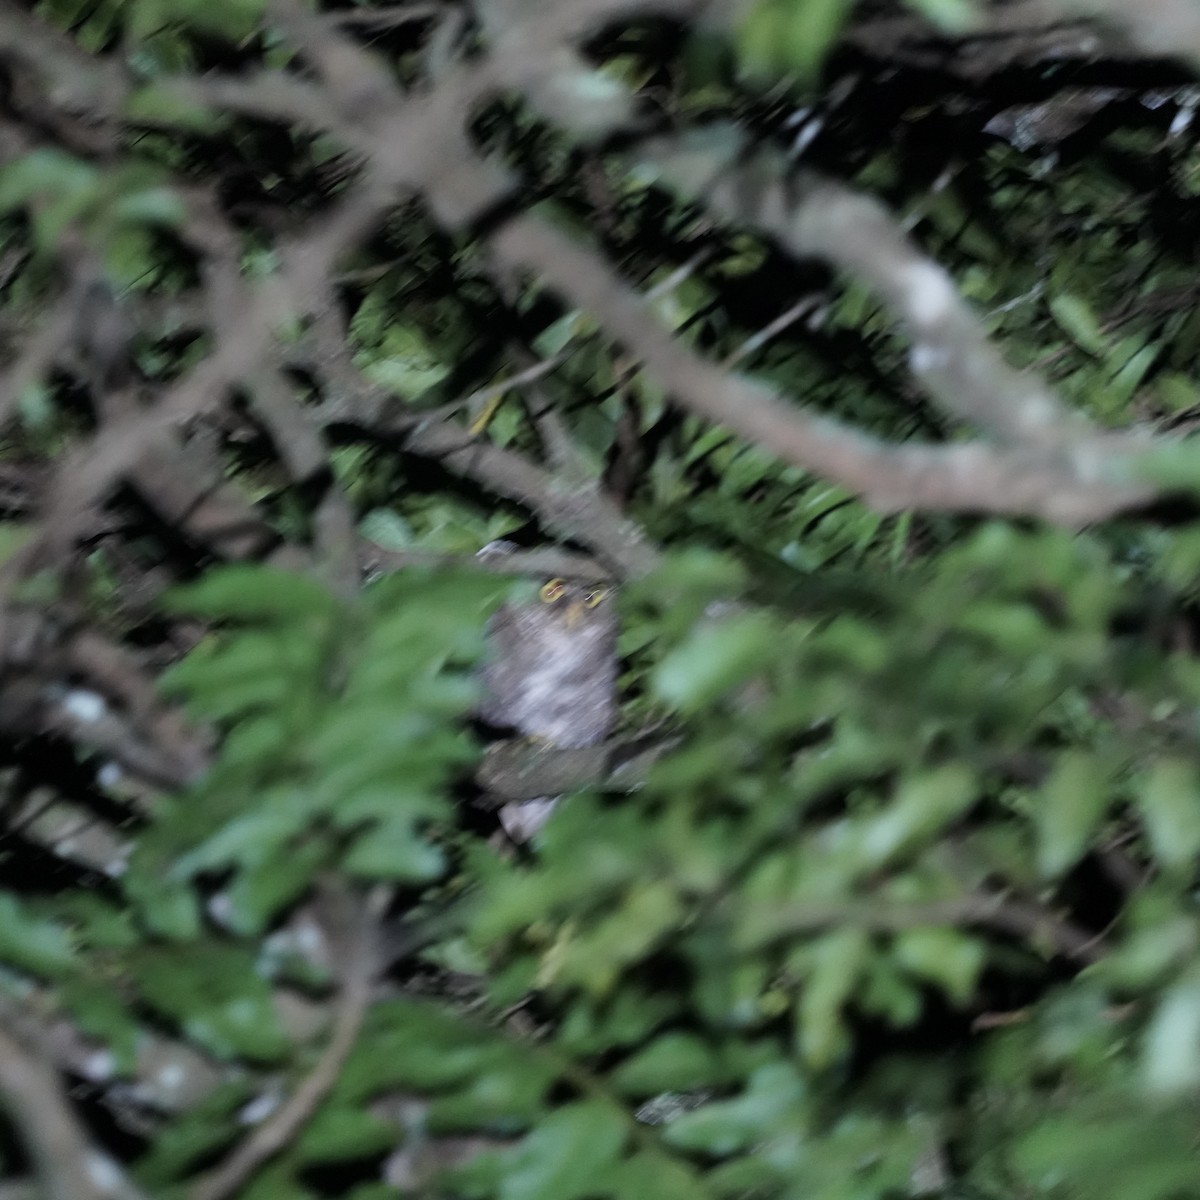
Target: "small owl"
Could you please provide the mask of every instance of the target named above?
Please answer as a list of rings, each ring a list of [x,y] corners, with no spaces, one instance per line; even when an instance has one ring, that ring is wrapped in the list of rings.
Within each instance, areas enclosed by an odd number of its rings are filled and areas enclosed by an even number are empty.
[[[534,602],[505,605],[490,619],[487,630],[490,654],[483,676],[485,695],[479,714],[486,722],[566,748],[590,746],[606,739],[616,718],[617,623],[608,588],[554,579],[542,585]]]

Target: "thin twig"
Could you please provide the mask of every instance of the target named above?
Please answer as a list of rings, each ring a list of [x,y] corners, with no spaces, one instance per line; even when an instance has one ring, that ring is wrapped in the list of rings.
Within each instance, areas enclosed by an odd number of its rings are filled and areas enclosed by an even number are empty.
[[[251,1177],[255,1171],[286,1147],[309,1121],[334,1085],[358,1037],[371,1002],[372,986],[378,964],[375,921],[365,906],[351,919],[350,946],[344,962],[338,964],[342,982],[335,1008],[329,1041],[320,1058],[289,1099],[228,1156],[226,1160],[197,1183],[189,1193],[189,1200],[222,1200],[235,1194]]]
[[[60,1076],[53,1066],[0,1027],[0,1096],[28,1151],[47,1200],[142,1200],[143,1194],[129,1182],[119,1164],[93,1147],[66,1100]]]

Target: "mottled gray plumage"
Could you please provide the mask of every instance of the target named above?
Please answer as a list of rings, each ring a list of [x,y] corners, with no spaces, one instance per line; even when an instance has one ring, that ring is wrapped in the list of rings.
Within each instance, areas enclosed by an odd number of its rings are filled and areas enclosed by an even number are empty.
[[[616,637],[618,624],[609,592],[604,588],[554,580],[544,585],[535,599],[527,603],[506,605],[493,616],[488,626],[489,658],[484,673],[485,696],[479,714],[488,722],[566,748],[589,746],[605,740],[612,728],[616,712],[615,689],[617,673]]]

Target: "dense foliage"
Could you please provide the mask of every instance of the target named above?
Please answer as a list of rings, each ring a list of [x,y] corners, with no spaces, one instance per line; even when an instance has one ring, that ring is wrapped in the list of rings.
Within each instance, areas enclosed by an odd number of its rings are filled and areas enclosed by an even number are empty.
[[[1197,181],[1200,38],[1159,58],[1181,10],[1147,3],[1129,28],[1030,17],[1021,3],[806,1],[412,5],[46,0],[0,7],[1,612],[4,856],[0,863],[0,1193],[57,1197],[462,1197],[507,1200],[962,1197],[1163,1200],[1194,1194],[1200,1063],[1200,538],[1195,499]],[[497,800],[558,789],[554,747],[495,746],[474,716],[489,614],[553,574],[612,581],[621,613],[621,725],[532,842],[516,845],[497,828]]]

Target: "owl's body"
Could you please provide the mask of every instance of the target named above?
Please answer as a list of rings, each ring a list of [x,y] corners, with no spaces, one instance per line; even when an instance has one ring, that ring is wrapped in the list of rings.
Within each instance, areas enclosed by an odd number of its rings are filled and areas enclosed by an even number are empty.
[[[605,740],[612,728],[616,716],[617,620],[606,590],[553,580],[542,588],[538,598],[529,603],[504,606],[487,625],[490,654],[484,673],[485,696],[479,714],[487,722],[566,748],[585,747]]]

